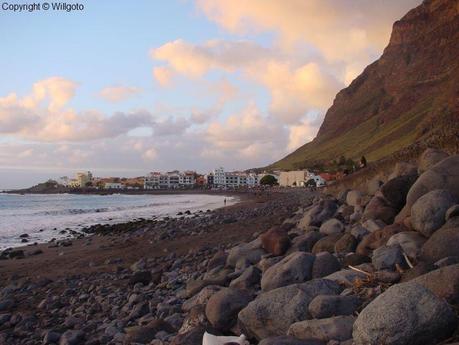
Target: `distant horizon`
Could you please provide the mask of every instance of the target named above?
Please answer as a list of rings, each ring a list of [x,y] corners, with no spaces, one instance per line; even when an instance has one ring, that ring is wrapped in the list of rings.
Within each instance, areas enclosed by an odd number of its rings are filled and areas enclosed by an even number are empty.
[[[378,59],[389,40],[392,24],[422,1],[416,0],[375,2],[361,1],[353,2],[333,0],[313,1],[292,0],[292,7],[279,0],[267,4],[262,0],[245,1],[241,0],[209,0],[153,2],[147,0],[120,2],[100,1],[79,1],[82,6],[69,12],[50,9],[13,7],[0,8],[0,41],[2,45],[1,64],[4,68],[0,88],[0,189],[24,188],[67,171],[90,169],[111,174],[130,176],[154,170],[167,171],[172,169],[206,171],[222,165],[232,170],[243,170],[269,165],[314,138],[337,92],[347,86],[369,64]]]

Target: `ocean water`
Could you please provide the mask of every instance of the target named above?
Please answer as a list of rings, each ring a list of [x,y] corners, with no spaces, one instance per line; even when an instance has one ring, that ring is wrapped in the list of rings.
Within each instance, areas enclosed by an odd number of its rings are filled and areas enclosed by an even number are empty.
[[[59,234],[60,230],[68,229],[79,230],[85,226],[97,224],[111,224],[120,223],[140,218],[149,218],[169,216],[174,216],[179,212],[188,210],[193,211],[212,209],[224,206],[224,199],[227,198],[227,206],[234,203],[238,200],[233,197],[227,197],[220,195],[189,194],[159,195],[137,195],[115,194],[111,195],[39,194],[28,194],[24,195],[10,194],[0,194],[0,249],[24,245],[19,237],[23,233],[29,234],[29,243],[38,242],[45,242],[53,238],[61,238],[68,237],[68,234]]]

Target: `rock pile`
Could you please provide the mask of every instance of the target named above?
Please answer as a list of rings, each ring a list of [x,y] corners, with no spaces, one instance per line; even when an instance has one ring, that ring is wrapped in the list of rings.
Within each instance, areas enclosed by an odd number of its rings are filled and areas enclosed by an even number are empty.
[[[337,197],[313,194],[283,216],[283,222],[258,235],[250,242],[193,251],[180,258],[174,255],[142,260],[127,268],[116,264],[114,272],[35,283],[11,284],[3,288],[0,295],[0,339],[9,344],[112,344],[201,345],[204,332],[216,335],[235,336],[245,335],[251,344],[270,345],[290,345],[445,344],[457,342],[458,324],[455,310],[459,301],[459,156],[450,156],[435,162],[424,162],[420,168],[421,175],[417,177],[417,169],[403,169],[408,175],[397,173],[369,195],[356,190],[344,191]],[[36,307],[33,313],[14,311],[20,299]],[[436,160],[441,154],[432,157],[428,160]]]

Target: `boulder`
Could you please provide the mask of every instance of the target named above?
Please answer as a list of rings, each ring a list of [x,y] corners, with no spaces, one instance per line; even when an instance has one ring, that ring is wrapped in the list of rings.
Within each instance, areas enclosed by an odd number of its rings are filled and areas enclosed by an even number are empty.
[[[260,272],[264,272],[269,268],[277,263],[283,259],[283,257],[263,257],[257,265],[257,269],[258,268],[262,271]]]
[[[329,318],[300,321],[295,323],[290,326],[287,334],[302,339],[317,339],[326,342],[334,340],[340,341],[344,341],[352,338],[352,328],[356,318],[352,316],[336,316]]]
[[[435,189],[443,189],[447,190],[457,198],[459,198],[459,155],[455,155],[444,159],[430,168],[421,175],[409,190],[406,201],[406,206],[410,211],[413,204],[422,196]]]
[[[415,174],[413,175],[408,175],[400,176],[390,180],[383,185],[381,189],[381,192],[383,196],[394,209],[398,212],[402,209],[405,204],[407,195],[409,190],[419,176]]]
[[[423,152],[419,158],[418,163],[418,173],[422,173],[426,171],[444,159],[448,157],[447,153],[439,149],[432,148],[428,148]]]
[[[321,278],[329,275],[339,270],[340,270],[341,266],[337,258],[333,255],[327,252],[321,252],[317,254],[312,267],[312,278]]]
[[[449,221],[441,228],[434,233],[424,244],[421,249],[421,258],[428,262],[435,262],[443,258],[450,256],[454,256],[458,255],[459,251],[459,224],[455,225],[453,221]]]
[[[431,291],[437,296],[443,299],[446,299],[449,303],[454,304],[459,303],[459,264],[453,264],[455,265],[446,266],[432,271],[428,273],[422,275],[414,279],[413,281],[425,287]]]
[[[371,179],[367,184],[367,192],[369,195],[373,195],[378,191],[379,191],[383,183],[378,177]]]
[[[252,264],[257,264],[260,260],[262,256],[267,253],[261,248],[261,241],[256,240],[249,243],[244,243],[237,246],[233,248],[229,251],[227,260],[226,264],[231,267],[235,267],[237,263],[241,258],[245,259]]]
[[[223,331],[229,331],[236,322],[239,311],[245,307],[252,299],[251,294],[245,290],[243,290],[232,288],[223,288],[223,289],[212,295],[207,303],[205,311],[207,318],[214,328]]]
[[[387,246],[398,245],[402,248],[403,252],[409,257],[415,259],[420,255],[422,246],[426,242],[426,238],[421,235],[417,232],[413,231],[407,231],[405,232],[401,232],[391,236],[387,242]]]
[[[396,215],[397,215],[398,210],[393,207],[384,197],[377,193],[369,202],[364,211],[362,217],[363,220],[373,219],[377,220],[378,219],[382,221],[387,224],[392,224]]]
[[[389,176],[389,180],[400,176],[417,174],[418,169],[415,165],[405,162],[397,162],[395,166],[393,171]]]
[[[180,333],[173,338],[170,344],[171,345],[201,345],[202,343],[203,336],[207,329],[202,326],[198,326],[191,329],[184,333]]]
[[[312,250],[312,253],[316,254],[325,251],[330,253],[334,253],[335,249],[335,245],[337,241],[341,238],[342,234],[335,234],[333,235],[329,235],[322,238],[316,242]]]
[[[394,245],[392,246],[382,246],[378,248],[373,251],[372,262],[373,266],[378,270],[382,270],[386,269],[390,270],[394,270],[396,263],[400,265],[404,263],[404,259],[400,245]]]
[[[309,339],[305,340],[301,339],[298,339],[294,337],[285,335],[281,335],[283,336],[279,336],[266,338],[259,342],[258,345],[325,345],[325,343],[321,341],[313,339]]]
[[[307,211],[303,217],[299,222],[298,227],[301,229],[306,230],[310,226],[320,226],[324,222],[334,216],[338,207],[335,201],[331,200],[322,200],[316,205],[315,205]]]
[[[367,256],[371,254],[373,250],[382,246],[386,244],[389,239],[395,234],[407,230],[403,225],[399,224],[393,224],[385,227],[383,229],[377,230],[365,236],[362,240],[358,245],[356,249],[356,253],[360,255]]]
[[[377,230],[379,230],[387,226],[384,222],[378,219],[366,219],[362,224],[362,225],[367,231],[371,233]]]
[[[369,233],[368,229],[367,229],[363,226],[359,224],[357,224],[353,226],[350,232],[350,234],[356,238],[358,240],[356,241],[361,241],[363,237]]]
[[[205,305],[200,304],[193,307],[190,310],[186,315],[178,332],[180,334],[184,334],[189,332],[197,327],[203,327],[206,329],[212,328],[205,314]]]
[[[261,275],[261,271],[257,268],[254,266],[250,266],[237,278],[232,281],[231,280],[230,287],[241,289],[250,289],[260,284]]]
[[[309,312],[313,318],[317,319],[328,318],[333,316],[342,315],[351,315],[355,313],[362,303],[359,297],[352,295],[348,296],[334,295],[319,295],[312,300],[308,308]]]
[[[415,201],[411,209],[411,216],[410,220],[413,228],[427,237],[429,237],[445,223],[445,216],[448,209],[456,203],[456,197],[446,190],[436,189],[438,190],[433,190],[423,195]]]
[[[339,234],[343,233],[344,229],[344,224],[343,226],[342,222],[335,218],[332,218],[323,223],[320,227],[320,228],[319,232],[324,235],[328,235]]]
[[[455,217],[459,217],[459,204],[454,204],[456,205],[451,206],[447,211],[445,215],[445,221],[449,221],[451,219]]]
[[[329,275],[324,277],[323,279],[325,279],[333,281],[341,285],[344,285],[349,287],[353,287],[355,282],[359,280],[361,280],[366,278],[368,277],[364,274],[350,269],[345,269],[333,273]]]
[[[338,254],[346,254],[352,252],[354,252],[357,246],[358,242],[356,238],[351,234],[349,233],[345,233],[335,244],[335,252]]]
[[[315,257],[311,254],[302,252],[296,252],[289,255],[276,264],[272,266],[263,273],[261,281],[261,286],[263,291],[267,291],[291,284],[304,282],[310,280],[312,277],[312,269]]]
[[[305,234],[296,237],[292,240],[292,244],[288,252],[288,253],[292,253],[298,251],[308,252],[312,252],[312,249],[316,242],[320,239],[324,237],[324,235],[317,231],[310,231]]]
[[[199,305],[206,305],[211,296],[222,289],[222,287],[220,286],[214,285],[210,285],[205,287],[198,293],[191,298],[185,301],[182,305],[182,310],[185,312],[189,312],[194,306]]]
[[[360,191],[356,190],[351,190],[347,192],[346,199],[346,203],[351,206],[357,207],[362,205],[362,194]]]
[[[204,274],[203,280],[209,282],[210,284],[208,285],[225,285],[230,281],[230,277],[229,276],[233,271],[232,269],[223,267],[222,266],[218,266],[208,271]]]
[[[125,329],[126,335],[125,340],[126,344],[137,343],[146,344],[155,339],[155,335],[160,331],[164,331],[168,333],[175,332],[175,329],[168,323],[161,319],[154,319],[146,325],[142,326],[135,326],[129,327]]]
[[[76,345],[83,344],[85,338],[85,334],[83,331],[79,330],[66,330],[61,336],[59,341],[59,345]]]
[[[290,246],[290,240],[286,231],[284,231],[279,228],[272,228],[260,236],[262,244],[262,248],[267,252],[272,254],[275,256],[279,256],[284,255],[287,250]]]
[[[312,299],[318,295],[335,295],[340,293],[342,289],[338,284],[332,281],[324,279],[315,279],[302,284],[294,284],[269,291],[261,294],[244,308],[240,312],[238,316],[243,333],[249,336],[259,339],[276,336],[285,335],[289,327],[292,323],[304,320],[310,318],[308,306]]]
[[[228,254],[224,252],[226,251],[220,250],[208,261],[207,268],[209,270],[220,266],[224,266],[226,263],[226,262],[228,255]]]
[[[130,277],[129,281],[129,285],[134,285],[138,283],[140,283],[144,285],[148,285],[151,281],[152,279],[152,275],[150,271],[143,270],[145,271],[137,271]]]
[[[353,337],[355,345],[379,344],[394,345],[436,344],[442,340],[449,338],[456,328],[457,324],[455,313],[446,302],[436,296],[429,290],[419,284],[410,282],[393,285],[362,310],[354,324]]]
[[[367,256],[361,255],[354,253],[350,253],[346,255],[343,260],[343,266],[346,267],[350,265],[352,266],[356,266],[361,264],[371,262],[371,259]]]

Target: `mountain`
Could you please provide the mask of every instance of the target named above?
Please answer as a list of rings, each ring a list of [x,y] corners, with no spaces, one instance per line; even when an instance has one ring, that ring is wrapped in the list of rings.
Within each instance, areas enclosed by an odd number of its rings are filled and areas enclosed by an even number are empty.
[[[376,161],[394,154],[425,146],[444,147],[454,145],[459,148],[459,0],[426,0],[419,6],[411,10],[400,20],[394,23],[390,41],[380,58],[368,66],[349,86],[338,93],[332,105],[328,110],[316,138],[269,167],[271,168],[291,169],[308,167],[318,162],[324,162],[336,159],[342,155],[348,158],[358,159],[364,154],[369,161]]]

